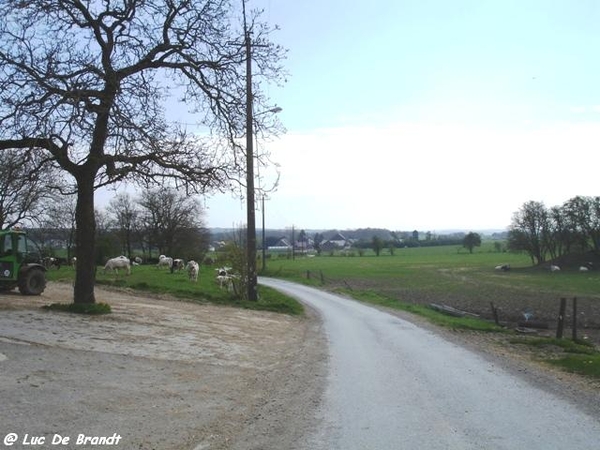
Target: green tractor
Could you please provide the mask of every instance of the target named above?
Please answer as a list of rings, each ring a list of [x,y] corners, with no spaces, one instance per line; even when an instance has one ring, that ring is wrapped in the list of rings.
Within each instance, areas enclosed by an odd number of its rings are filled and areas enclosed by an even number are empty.
[[[44,290],[46,286],[46,269],[41,263],[41,254],[37,246],[32,241],[28,239],[24,231],[17,229],[0,231],[0,291],[7,291],[18,287],[21,294],[26,295],[40,295]]]

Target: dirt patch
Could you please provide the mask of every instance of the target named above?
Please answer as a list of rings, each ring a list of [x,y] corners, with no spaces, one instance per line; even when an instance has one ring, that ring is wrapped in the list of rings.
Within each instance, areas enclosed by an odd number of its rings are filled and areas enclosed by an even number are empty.
[[[72,442],[79,436],[121,436],[120,448],[161,449],[292,448],[296,438],[312,425],[312,407],[320,396],[326,367],[326,347],[318,318],[309,311],[308,318],[296,318],[284,315],[147,297],[128,292],[96,289],[97,301],[109,303],[114,313],[102,316],[84,316],[41,310],[43,304],[71,301],[72,291],[70,285],[51,283],[41,297],[25,297],[15,293],[0,293],[0,384],[3,388],[3,406],[0,416],[3,433],[16,433],[21,440],[25,435],[45,437],[47,443],[56,435],[70,437]]]

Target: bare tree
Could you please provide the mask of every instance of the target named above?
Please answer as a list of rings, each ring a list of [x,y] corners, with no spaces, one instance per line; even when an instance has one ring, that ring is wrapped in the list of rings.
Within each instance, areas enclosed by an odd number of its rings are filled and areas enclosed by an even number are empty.
[[[534,201],[528,201],[513,216],[512,222],[509,231],[508,245],[511,250],[524,251],[528,253],[533,263],[543,263],[546,259],[546,251],[544,233],[547,229],[548,215],[548,211],[543,203]]]
[[[77,192],[76,217],[77,228],[76,245],[78,262],[74,290],[74,302],[94,303],[96,227],[94,215],[94,190],[122,180],[151,185],[169,180],[195,193],[227,188],[239,171],[237,161],[243,161],[237,141],[244,134],[246,97],[244,30],[232,4],[226,0],[130,0],[118,2],[74,0],[2,0],[0,10],[0,149],[41,150],[44,164],[56,164],[74,178],[73,192]],[[255,81],[266,78],[277,81],[283,76],[279,63],[283,56],[283,49],[270,43],[270,29],[259,21],[258,14],[251,14],[248,25],[254,44]],[[187,134],[178,124],[168,121],[165,114],[166,103],[177,96],[208,130],[203,139]],[[265,105],[266,99],[257,91],[253,101]]]
[[[583,252],[589,246],[596,251],[600,251],[600,197],[596,197],[576,196],[566,202],[562,207],[562,209],[570,225],[573,234],[580,245]]]
[[[76,227],[75,214],[76,200],[74,195],[60,197],[50,204],[45,213],[41,219],[40,226],[49,233],[52,240],[62,241],[61,242],[67,250],[67,259],[69,263],[74,255],[73,251],[75,244]]]
[[[550,208],[548,212],[547,225],[544,231],[546,235],[544,238],[546,247],[547,247],[552,259],[556,259],[559,258],[565,254],[569,253],[572,239],[567,226],[568,222],[563,208],[556,206]]]
[[[24,222],[36,222],[47,206],[55,200],[51,187],[57,184],[55,168],[49,166],[42,171],[39,154],[32,151],[27,152],[11,150],[7,150],[2,153],[2,162],[0,166],[0,229],[9,228]]]
[[[158,249],[159,253],[171,256],[189,258],[204,254],[208,243],[207,232],[203,222],[203,211],[197,200],[173,189],[159,189],[143,192],[139,201],[141,210],[140,215],[142,224],[147,230],[146,234],[150,239],[152,246]]]
[[[140,211],[135,202],[130,195],[126,194],[119,194],[111,200],[108,208],[108,212],[116,225],[121,243],[122,250],[131,260],[133,252],[132,252],[134,236],[139,226],[139,221]]]

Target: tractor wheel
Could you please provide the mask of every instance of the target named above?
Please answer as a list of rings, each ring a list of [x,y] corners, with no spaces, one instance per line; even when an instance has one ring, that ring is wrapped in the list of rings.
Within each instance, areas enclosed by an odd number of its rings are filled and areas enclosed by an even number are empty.
[[[26,295],[40,295],[44,291],[46,284],[46,280],[44,272],[40,269],[34,268],[27,271],[19,280],[18,287],[21,294]]]

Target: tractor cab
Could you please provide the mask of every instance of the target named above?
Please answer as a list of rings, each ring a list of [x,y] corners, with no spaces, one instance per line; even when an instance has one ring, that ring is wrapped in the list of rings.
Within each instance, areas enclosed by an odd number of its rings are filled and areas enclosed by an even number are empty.
[[[21,293],[25,295],[39,295],[44,291],[46,283],[45,273],[46,269],[41,263],[41,254],[38,248],[33,241],[29,240],[25,232],[19,229],[8,230],[0,231],[0,290],[11,290],[18,286]]]

